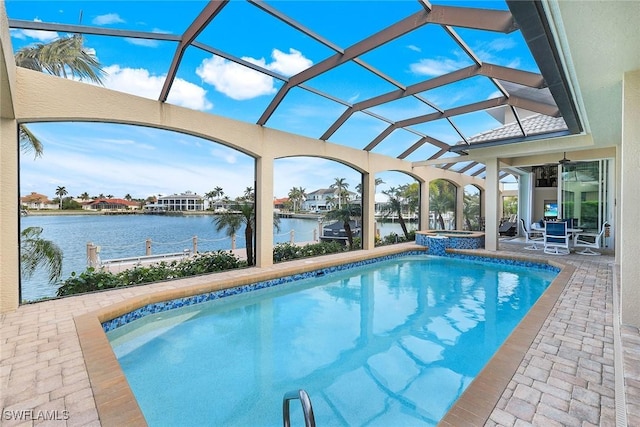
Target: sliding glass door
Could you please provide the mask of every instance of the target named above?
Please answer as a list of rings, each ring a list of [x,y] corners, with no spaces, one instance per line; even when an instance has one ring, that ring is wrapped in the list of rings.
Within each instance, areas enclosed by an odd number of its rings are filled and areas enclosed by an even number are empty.
[[[572,218],[578,221],[578,227],[590,232],[599,232],[603,222],[607,220],[611,221],[609,213],[610,197],[611,191],[608,186],[610,169],[608,160],[585,162],[571,162],[562,166],[561,180],[562,194],[562,203],[561,214],[563,218]]]

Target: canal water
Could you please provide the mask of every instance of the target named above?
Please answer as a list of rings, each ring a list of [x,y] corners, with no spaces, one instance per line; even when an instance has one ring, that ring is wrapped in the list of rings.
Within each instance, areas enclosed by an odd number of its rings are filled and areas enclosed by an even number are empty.
[[[193,248],[192,237],[197,236],[198,252],[231,250],[231,238],[227,236],[225,230],[217,232],[214,221],[216,217],[208,215],[175,216],[163,215],[32,215],[21,218],[21,230],[28,227],[43,227],[41,238],[53,241],[64,253],[62,275],[63,280],[69,277],[72,272],[80,273],[87,268],[87,243],[91,242],[100,248],[99,256],[101,260],[130,257],[145,255],[146,241],[151,239],[152,254],[178,253]],[[290,242],[292,229],[294,234],[294,242],[299,243],[312,242],[319,227],[317,219],[281,218],[279,231],[274,230],[274,243]],[[21,279],[21,297],[23,301],[31,301],[46,297],[55,296],[58,286],[48,283],[46,271],[38,271],[29,279]],[[378,227],[382,236],[402,232],[398,223],[379,223]],[[236,248],[245,248],[243,228],[237,232]]]

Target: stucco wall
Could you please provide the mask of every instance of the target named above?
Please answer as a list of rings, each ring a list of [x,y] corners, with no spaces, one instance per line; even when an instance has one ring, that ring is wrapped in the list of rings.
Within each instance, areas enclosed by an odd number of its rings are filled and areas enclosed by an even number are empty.
[[[638,114],[640,110],[640,70],[625,74],[623,82],[623,111],[621,156],[622,170],[620,206],[620,230],[627,230],[631,231],[620,238],[619,248],[621,302],[621,323],[640,327],[640,264],[637,259],[640,251],[640,238],[636,235],[640,221],[640,192],[637,187],[640,180],[640,122]]]

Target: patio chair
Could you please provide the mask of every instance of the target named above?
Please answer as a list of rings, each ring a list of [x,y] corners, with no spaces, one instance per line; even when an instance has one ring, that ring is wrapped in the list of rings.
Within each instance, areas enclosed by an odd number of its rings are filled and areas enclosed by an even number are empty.
[[[601,253],[593,251],[593,249],[600,249],[603,235],[605,231],[605,228],[609,226],[608,222],[606,220],[603,224],[599,233],[595,233],[579,232],[574,235],[574,247],[580,247],[585,249],[577,252],[578,254],[587,255],[601,255]]]
[[[498,231],[500,236],[513,236],[515,235],[517,230],[516,227],[517,223],[509,221],[504,221],[504,222],[500,224]]]
[[[570,239],[567,230],[567,222],[545,222],[544,245],[544,253],[554,255],[567,255],[570,253],[569,244]]]
[[[526,239],[524,244],[532,244],[529,246],[525,246],[524,249],[529,250],[537,250],[542,248],[537,246],[537,242],[543,242],[544,238],[544,233],[541,231],[536,231],[527,229],[524,219],[520,219],[522,229],[524,233]]]

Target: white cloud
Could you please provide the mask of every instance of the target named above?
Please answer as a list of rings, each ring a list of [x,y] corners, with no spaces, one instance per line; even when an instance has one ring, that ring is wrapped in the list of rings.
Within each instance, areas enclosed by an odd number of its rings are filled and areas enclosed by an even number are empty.
[[[291,48],[288,54],[276,49],[273,50],[272,54],[273,62],[266,65],[266,68],[270,70],[275,71],[286,76],[290,76],[298,73],[310,67],[313,63],[312,61],[306,58],[298,51]]]
[[[43,42],[49,42],[56,39],[60,37],[58,33],[54,31],[31,30],[27,29],[11,29],[10,33],[12,37],[23,40],[28,39],[34,39]],[[33,22],[42,22],[40,19],[36,18]]]
[[[232,149],[226,148],[213,148],[210,153],[213,158],[221,160],[230,165],[236,164],[238,161],[238,156],[240,153]]]
[[[360,94],[359,92],[349,97],[347,101],[350,103],[354,103],[360,98]]]
[[[421,52],[422,51],[420,47],[413,45],[407,45],[407,48],[414,51],[419,52]]]
[[[486,50],[493,52],[500,52],[505,50],[509,50],[517,47],[516,43],[513,39],[507,38],[498,38],[489,42],[486,46]]]
[[[203,61],[196,71],[197,75],[201,77],[203,81],[212,85],[218,91],[236,100],[242,100],[251,99],[263,95],[273,94],[275,91],[272,78],[250,69],[216,56]]]
[[[129,43],[137,46],[150,47],[157,47],[159,44],[158,40],[149,39],[133,38],[124,38],[125,41]]]
[[[93,24],[98,25],[107,25],[119,23],[124,23],[125,21],[116,13],[110,13],[108,14],[100,15],[95,17],[92,21]]]
[[[519,68],[521,62],[521,58],[515,55],[511,56],[507,55],[504,51],[515,49],[518,47],[516,42],[512,38],[502,37],[486,42],[479,43],[473,48],[479,58],[483,61],[499,64],[511,68]]]
[[[162,89],[166,76],[155,76],[150,74],[148,70],[144,69],[121,68],[119,65],[113,65],[104,68],[107,74],[103,81],[106,87],[116,90],[152,99],[157,99]],[[206,91],[201,87],[180,78],[174,80],[167,102],[196,110],[209,110],[214,107],[206,98]]]
[[[125,41],[131,44],[144,47],[150,47],[154,48],[160,45],[160,41],[152,39],[130,38],[124,38]],[[168,34],[171,32],[166,31],[156,28],[152,29],[152,33],[163,34]]]
[[[467,65],[465,62],[455,59],[439,57],[441,58],[429,59],[431,58],[421,59],[419,62],[410,64],[410,70],[416,74],[420,75],[437,76],[451,72],[461,68]]]
[[[219,57],[214,56],[202,61],[196,72],[205,82],[214,86],[216,90],[236,100],[244,100],[275,93],[274,79],[268,76],[238,64],[231,62]],[[272,55],[273,62],[267,64],[264,58],[258,59],[243,56],[243,60],[287,76],[295,74],[309,67],[313,63],[295,49],[290,49],[288,54],[274,48]]]
[[[517,57],[513,57],[510,62],[509,62],[504,65],[509,68],[513,68],[517,69],[520,68],[521,64],[521,62],[520,58]]]

